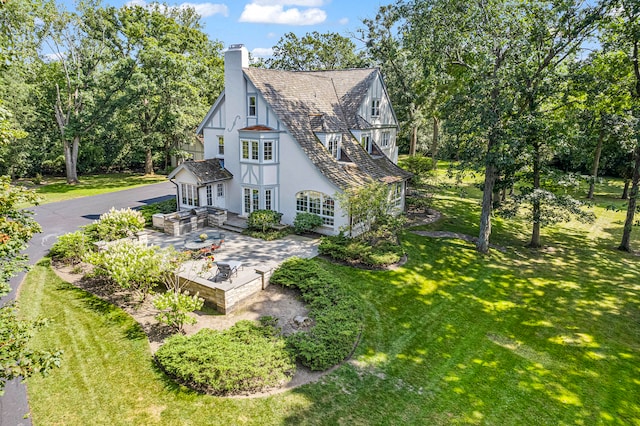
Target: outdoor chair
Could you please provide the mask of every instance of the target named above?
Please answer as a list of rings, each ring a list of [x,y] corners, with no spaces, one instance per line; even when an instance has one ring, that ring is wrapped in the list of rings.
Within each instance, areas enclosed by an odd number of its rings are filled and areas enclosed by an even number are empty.
[[[238,261],[231,261],[227,262],[217,262],[217,272],[214,278],[216,282],[219,280],[224,281],[230,279],[233,275],[237,276],[238,270],[242,265],[242,263]]]

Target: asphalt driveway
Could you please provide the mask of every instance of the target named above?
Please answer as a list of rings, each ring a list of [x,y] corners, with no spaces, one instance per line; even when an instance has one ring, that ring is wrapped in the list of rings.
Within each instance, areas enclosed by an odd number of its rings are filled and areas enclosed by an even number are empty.
[[[31,265],[35,263],[45,255],[58,236],[77,230],[79,226],[89,224],[111,208],[133,208],[163,200],[175,196],[175,186],[168,181],[161,183],[105,194],[52,203],[34,207],[35,218],[43,228],[42,232],[33,237],[29,246],[25,252],[29,257]],[[32,424],[28,416],[29,411],[25,386],[17,380],[5,384],[5,393],[0,399],[0,426],[16,426]],[[10,281],[12,291],[0,300],[2,305],[15,299],[17,289],[25,276],[21,273]]]

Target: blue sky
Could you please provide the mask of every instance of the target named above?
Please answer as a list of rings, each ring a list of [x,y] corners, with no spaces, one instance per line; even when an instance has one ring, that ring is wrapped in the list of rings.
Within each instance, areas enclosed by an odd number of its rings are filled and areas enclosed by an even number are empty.
[[[243,43],[254,56],[263,57],[269,56],[272,48],[285,33],[292,32],[300,37],[308,32],[317,31],[321,33],[334,32],[347,36],[362,26],[362,19],[374,17],[380,6],[392,2],[384,0],[216,0],[209,2],[195,0],[179,3],[174,0],[165,2],[170,6],[190,5],[202,16],[204,31],[213,39],[223,42],[226,49],[230,44]],[[103,0],[104,4],[119,7],[125,4],[147,5],[152,0]]]

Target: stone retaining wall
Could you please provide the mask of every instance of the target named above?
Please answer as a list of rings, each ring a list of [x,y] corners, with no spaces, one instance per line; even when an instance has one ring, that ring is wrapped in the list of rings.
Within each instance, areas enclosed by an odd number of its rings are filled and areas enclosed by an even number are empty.
[[[274,263],[257,266],[253,271],[242,271],[239,276],[230,280],[219,282],[214,282],[196,275],[186,273],[179,274],[180,284],[192,294],[199,293],[200,297],[204,298],[206,303],[215,307],[220,313],[227,314],[242,308],[251,297],[260,291],[265,289],[269,284],[269,279],[278,265]]]

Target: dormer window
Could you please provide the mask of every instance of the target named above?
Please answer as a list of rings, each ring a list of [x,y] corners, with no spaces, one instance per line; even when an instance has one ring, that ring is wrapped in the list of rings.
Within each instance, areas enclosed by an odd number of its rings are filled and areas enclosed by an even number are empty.
[[[371,116],[374,117],[379,117],[380,115],[380,99],[373,99],[371,105]]]
[[[248,116],[251,117],[255,117],[257,114],[257,99],[255,95],[250,95],[248,98]]]
[[[340,135],[328,135],[326,141],[326,147],[331,154],[334,158],[339,160],[340,140]]]
[[[371,153],[372,147],[370,134],[363,134],[362,133],[360,142],[362,147],[369,153]]]

